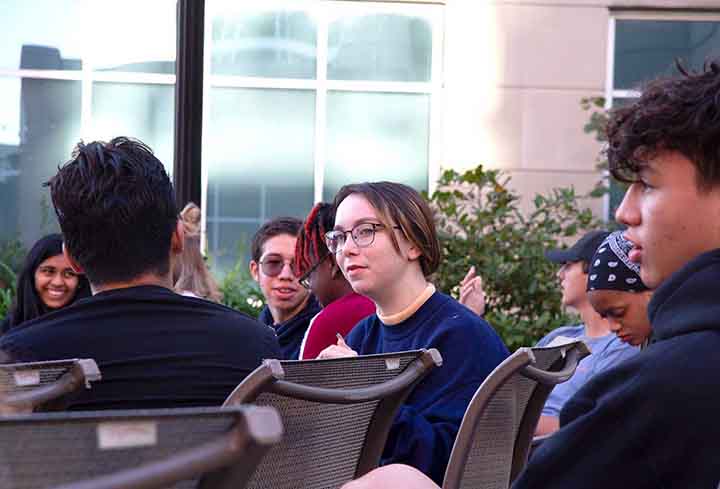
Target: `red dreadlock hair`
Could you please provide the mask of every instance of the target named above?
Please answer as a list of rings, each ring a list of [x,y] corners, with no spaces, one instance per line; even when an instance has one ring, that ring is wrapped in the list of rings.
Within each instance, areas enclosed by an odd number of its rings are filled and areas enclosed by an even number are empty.
[[[326,203],[320,202],[313,207],[298,234],[295,252],[295,272],[297,276],[300,276],[313,267],[320,260],[324,259],[330,253],[325,243],[325,233],[331,230],[334,225],[335,214],[333,205]]]

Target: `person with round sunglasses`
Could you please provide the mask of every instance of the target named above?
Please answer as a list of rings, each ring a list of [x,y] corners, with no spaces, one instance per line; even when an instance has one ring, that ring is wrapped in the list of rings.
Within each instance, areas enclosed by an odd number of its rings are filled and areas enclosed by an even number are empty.
[[[4,334],[26,322],[35,319],[55,310],[65,307],[82,298],[90,296],[90,286],[84,275],[75,272],[64,255],[62,250],[63,238],[61,234],[50,234],[42,238],[35,243],[27,255],[17,279],[16,289],[17,293],[13,306],[7,318],[0,323],[0,334]]]
[[[346,336],[358,322],[375,312],[375,305],[370,299],[355,292],[339,268],[334,255],[328,249],[325,242],[325,234],[332,229],[334,222],[334,210],[332,204],[320,202],[314,206],[304,223],[298,235],[296,251],[296,271],[300,273],[299,282],[315,296],[323,308],[312,320],[306,332],[301,347],[299,359],[312,359],[317,357],[324,349],[337,341],[337,335]]]
[[[302,221],[293,217],[280,217],[265,223],[254,235],[251,246],[252,258],[249,265],[251,275],[258,284],[266,301],[266,305],[258,316],[258,320],[274,329],[278,339],[283,359],[298,359],[302,341],[311,319],[320,311],[321,306],[308,290],[300,285],[295,272],[295,251],[298,232],[302,226]]]
[[[376,312],[355,326],[344,341],[339,337],[338,343],[325,349],[319,357],[326,358],[436,348],[444,358],[442,367],[435,369],[415,388],[399,411],[390,431],[380,464],[403,463],[416,467],[441,485],[452,446],[464,413],[475,391],[493,369],[509,355],[500,337],[484,320],[450,297],[437,291],[429,279],[439,265],[441,253],[431,210],[419,194],[409,186],[390,182],[350,184],[342,188],[335,198],[336,217],[333,229],[325,234],[327,245],[354,291],[370,298],[375,304]]]

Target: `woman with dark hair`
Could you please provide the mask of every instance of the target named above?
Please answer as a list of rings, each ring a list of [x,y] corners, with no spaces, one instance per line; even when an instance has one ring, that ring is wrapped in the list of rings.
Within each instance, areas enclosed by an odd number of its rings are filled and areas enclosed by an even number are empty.
[[[0,323],[0,334],[3,334],[25,322],[39,317],[53,310],[59,309],[72,303],[79,299],[90,295],[90,286],[85,276],[74,272],[62,251],[63,237],[59,234],[52,234],[42,238],[36,242],[26,257],[22,268],[18,276],[15,302],[11,311],[6,319]]]
[[[437,291],[429,279],[440,263],[441,253],[432,213],[426,201],[413,189],[405,185],[389,182],[377,182],[344,186],[335,198],[335,220],[333,229],[325,233],[326,245],[354,291],[371,299],[377,311],[355,326],[345,340],[338,338],[338,343],[323,350],[319,357],[327,358],[393,352],[435,347],[443,357],[443,366],[430,373],[413,391],[400,409],[391,429],[380,464],[403,463],[416,467],[441,485],[452,447],[465,411],[476,390],[492,370],[507,357],[508,352],[501,339],[484,320],[450,297]]]

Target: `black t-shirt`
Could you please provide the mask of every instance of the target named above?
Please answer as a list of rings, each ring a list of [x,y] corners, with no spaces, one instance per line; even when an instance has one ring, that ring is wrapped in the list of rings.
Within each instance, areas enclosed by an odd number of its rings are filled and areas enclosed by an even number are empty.
[[[83,391],[72,400],[70,408],[86,410],[220,405],[229,393],[266,358],[281,358],[278,342],[272,329],[235,310],[205,300],[182,296],[160,286],[141,286],[102,292],[22,325],[0,338],[0,349],[9,354],[14,361],[32,361],[74,358],[92,358],[99,364],[103,381],[93,383],[92,389]]]

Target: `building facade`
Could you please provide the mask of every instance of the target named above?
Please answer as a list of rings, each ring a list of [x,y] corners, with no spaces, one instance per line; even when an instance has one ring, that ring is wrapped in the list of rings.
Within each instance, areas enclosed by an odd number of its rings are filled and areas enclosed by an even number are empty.
[[[696,68],[713,55],[720,56],[720,4],[715,0],[470,0],[377,2],[362,0],[205,0],[202,114],[201,198],[209,252],[222,269],[233,264],[251,234],[264,220],[281,215],[304,216],[315,201],[330,200],[339,187],[352,181],[388,179],[405,182],[421,190],[430,190],[443,168],[468,169],[479,164],[505,170],[529,207],[535,193],[572,184],[580,194],[589,191],[603,176],[596,166],[600,143],[582,130],[590,115],[580,107],[581,98],[605,97],[607,107],[635,98],[643,81],[672,70],[673,59],[680,58]],[[7,0],[0,24],[5,38],[0,54],[0,240],[20,236],[27,244],[55,226],[43,182],[64,162],[77,140],[108,139],[117,135],[136,136],[150,145],[169,169],[173,169],[177,43],[176,0]],[[599,216],[607,216],[613,203],[602,199],[587,202]]]

